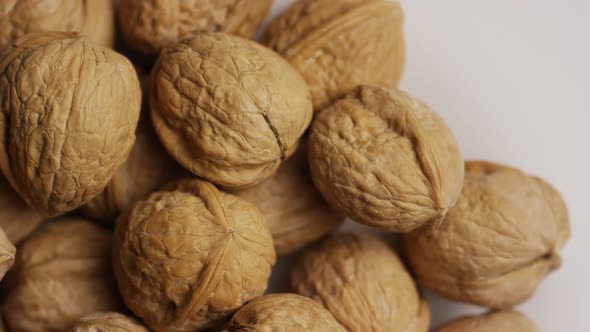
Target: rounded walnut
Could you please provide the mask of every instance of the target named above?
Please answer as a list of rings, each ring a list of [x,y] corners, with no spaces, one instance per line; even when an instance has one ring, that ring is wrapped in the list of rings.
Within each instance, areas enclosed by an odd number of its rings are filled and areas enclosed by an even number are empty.
[[[0,173],[0,227],[4,230],[9,241],[13,243],[18,243],[36,229],[40,224],[42,220],[41,216],[27,205],[12,188]]]
[[[322,240],[318,245],[306,251],[291,272],[291,286],[297,293],[317,301],[327,308],[347,331],[354,332],[388,331],[393,332],[427,332],[430,320],[430,313],[427,302],[421,298],[412,278],[393,249],[382,240],[366,233],[335,235]]]
[[[254,187],[237,192],[238,196],[256,205],[265,216],[273,237],[275,249],[279,255],[287,255],[298,250],[338,228],[344,220],[342,216],[331,209],[316,190],[311,180],[306,156],[307,150],[305,146],[301,146],[295,154],[284,163],[273,177]]]
[[[106,47],[111,47],[114,39],[114,22],[113,3],[109,0],[94,0],[90,1],[82,0],[2,0],[0,4],[0,49],[8,46],[12,41],[30,33],[49,31],[78,32],[86,36],[93,42]]]
[[[52,331],[59,332],[69,327],[82,316],[96,312],[117,310],[121,306],[111,269],[111,233],[88,221],[79,219],[65,219],[44,225],[23,242],[19,248],[15,265],[8,275],[8,293],[3,308],[5,323],[11,332],[43,332]]]
[[[97,46],[76,35],[59,33],[25,35],[0,52],[0,102],[3,106],[0,115],[0,136],[7,138],[0,142],[0,166],[8,181],[30,206],[46,216],[56,216],[77,208],[101,192],[117,169],[126,159],[134,143],[141,102],[141,93],[138,78],[133,66],[126,58],[108,49]]]
[[[0,280],[2,280],[8,270],[13,266],[15,259],[16,249],[14,245],[10,242],[2,228],[0,228]]]
[[[523,332],[538,332],[540,331],[536,325],[524,315],[516,311],[502,311],[498,312],[492,312],[478,316],[469,316],[460,318],[450,322],[439,328],[436,332],[496,332],[500,331]]]
[[[315,111],[320,110],[328,106],[335,100],[362,84],[379,85],[395,88],[400,80],[405,62],[405,43],[403,35],[403,14],[399,1],[379,0],[298,0],[286,11],[278,17],[269,25],[263,38],[264,43],[285,57],[305,78],[310,88]]]
[[[454,204],[461,190],[464,171],[464,164],[453,134],[441,118],[426,105],[402,91],[393,91],[378,87],[363,86],[318,114],[312,126],[309,142],[309,162],[314,183],[324,198],[332,205],[356,221],[389,231],[408,232],[424,225],[437,223],[443,218],[448,208]]]
[[[450,209],[445,220],[438,227],[421,230],[407,236],[404,241],[408,257],[419,282],[437,293],[450,299],[500,309],[513,307],[523,302],[532,295],[546,274],[560,266],[559,252],[569,235],[567,208],[557,192],[550,186],[515,169],[501,165],[483,162],[467,162],[464,188],[456,205]]]
[[[210,183],[199,180],[182,180],[166,186],[162,192],[152,194],[148,199],[136,203],[119,218],[116,228],[114,244],[114,266],[119,288],[128,307],[154,331],[192,331],[213,326],[223,320],[247,301],[264,293],[276,257],[270,232],[262,214],[255,206],[232,195],[221,192]]]
[[[164,48],[173,46],[182,40],[202,32],[223,32],[237,35],[247,38],[252,38],[268,12],[273,0],[168,0],[164,1],[126,0],[120,0],[119,25],[124,38],[130,47],[145,54],[157,54]]]
[[[96,313],[94,314],[88,315],[82,318],[67,331],[72,332],[148,332],[148,329],[146,328],[134,319],[130,318],[118,313]]]
[[[304,332],[311,331],[334,332],[346,332],[343,328],[335,319],[332,314],[318,303],[307,298],[294,294],[271,294],[256,298],[241,308],[235,313],[227,327],[223,332],[271,332]]]
[[[163,51],[153,70],[151,96],[152,116],[156,131],[168,152],[188,170],[219,185],[236,188],[255,184],[274,174],[282,160],[294,152],[301,137],[311,121],[312,109],[307,87],[302,77],[277,54],[252,41],[220,33],[205,33]]]

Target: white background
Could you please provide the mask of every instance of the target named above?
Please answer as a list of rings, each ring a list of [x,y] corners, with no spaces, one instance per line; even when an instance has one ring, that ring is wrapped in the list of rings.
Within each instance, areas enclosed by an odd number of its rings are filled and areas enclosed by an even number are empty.
[[[445,118],[457,137],[466,158],[486,159],[509,164],[546,179],[560,189],[569,205],[573,234],[564,251],[562,268],[547,277],[531,300],[519,307],[546,332],[575,331],[590,331],[588,323],[590,316],[586,304],[590,296],[590,260],[588,256],[590,250],[590,127],[590,2],[582,0],[549,1],[541,0],[507,0],[485,1],[461,0],[402,0],[406,18],[405,27],[408,49],[408,60],[401,88],[422,99]],[[481,308],[454,303],[430,295],[434,326],[458,315],[482,311]],[[273,9],[274,16],[290,4],[291,0],[276,0]],[[281,262],[275,280],[282,276],[290,264],[289,260]]]

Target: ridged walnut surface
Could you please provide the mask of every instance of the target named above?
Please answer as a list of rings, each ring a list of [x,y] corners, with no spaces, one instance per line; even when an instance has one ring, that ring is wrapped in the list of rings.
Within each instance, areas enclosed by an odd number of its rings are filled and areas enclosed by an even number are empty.
[[[221,33],[205,33],[163,51],[153,70],[151,96],[152,116],[157,134],[171,155],[191,172],[222,186],[237,188],[255,184],[271,176],[276,171],[282,160],[294,152],[302,135],[312,120],[312,108],[308,89],[302,77],[276,53],[252,41]]]
[[[3,306],[3,313],[6,325],[11,332],[60,332],[69,327],[82,316],[97,312],[118,310],[121,306],[111,268],[111,233],[88,221],[79,219],[65,219],[44,225],[23,242],[18,251],[15,265],[7,277],[9,291]]]
[[[255,187],[237,192],[238,196],[254,204],[261,209],[271,230],[276,251],[280,255],[287,255],[296,251],[336,229],[342,224],[344,218],[330,207],[316,190],[312,182],[307,163],[307,147],[303,144],[297,152],[282,165],[274,176]]]
[[[439,328],[436,332],[499,332],[503,331],[518,332],[538,332],[540,331],[534,323],[521,313],[514,311],[503,311],[499,312],[493,312],[477,316],[469,316],[460,318],[450,322]]]
[[[223,32],[237,35],[247,38],[252,38],[269,11],[273,0],[129,0],[120,0],[119,23],[123,35],[127,43],[136,50],[145,54],[156,54],[164,48],[173,46],[182,40],[202,32]]]
[[[38,227],[42,220],[42,217],[25,203],[4,178],[0,173],[0,226],[5,232],[8,239],[13,243],[18,243],[35,229]]]
[[[101,192],[117,169],[126,159],[133,145],[141,104],[141,92],[137,75],[131,63],[120,54],[93,44],[86,39],[69,34],[57,33],[25,35],[0,53],[0,136],[5,138],[0,144],[0,165],[6,178],[27,203],[46,216],[56,216],[75,209]]]
[[[219,191],[210,183],[198,180],[183,180],[166,186],[162,192],[152,194],[147,200],[137,202],[118,219],[114,243],[114,265],[119,288],[128,307],[154,331],[193,331],[213,326],[225,319],[246,302],[264,293],[276,257],[270,232],[262,214],[255,206],[236,197]]]
[[[342,325],[350,332],[427,332],[430,322],[430,315],[428,304],[420,296],[412,278],[393,249],[381,239],[365,233],[335,235],[322,240],[318,245],[307,250],[300,259],[291,272],[291,286],[297,293],[317,301],[327,308]]]
[[[299,0],[271,23],[268,27],[262,42],[281,54],[297,69],[302,73],[310,88],[313,100],[314,109],[318,111],[330,105],[335,99],[339,98],[361,84],[372,84],[395,88],[400,80],[405,62],[405,43],[403,33],[403,14],[399,1],[375,0]]]
[[[0,229],[0,280],[2,280],[7,271],[13,266],[15,259],[16,249],[14,245],[10,241],[1,227]]]
[[[114,39],[114,20],[113,5],[112,0],[3,0],[0,3],[0,49],[10,45],[11,41],[19,38],[29,33],[34,33],[46,31],[78,32],[86,36],[93,42],[106,47],[111,47]]]
[[[256,298],[241,308],[235,313],[227,327],[223,332],[305,332],[313,331],[326,332],[346,332],[343,328],[335,319],[332,314],[318,303],[302,296],[294,294],[271,294]]]
[[[558,192],[540,179],[531,177],[516,169],[501,165],[483,162],[467,162],[466,167],[465,185],[457,204],[449,211],[446,218],[438,227],[418,231],[407,236],[404,241],[409,260],[420,284],[449,299],[500,309],[513,307],[527,300],[533,293],[546,275],[560,266],[559,251],[569,237],[569,227],[566,207]]]
[[[453,134],[441,118],[426,105],[404,92],[369,86],[362,86],[317,115],[313,123],[309,140],[309,162],[314,183],[324,198],[332,205],[356,221],[388,231],[407,232],[422,226],[439,222],[444,216],[448,208],[454,204],[462,187],[464,168],[463,161]]]
[[[70,332],[148,332],[147,328],[140,324],[137,320],[130,318],[118,313],[98,313],[94,314],[88,315],[79,320],[73,327],[68,330]]]

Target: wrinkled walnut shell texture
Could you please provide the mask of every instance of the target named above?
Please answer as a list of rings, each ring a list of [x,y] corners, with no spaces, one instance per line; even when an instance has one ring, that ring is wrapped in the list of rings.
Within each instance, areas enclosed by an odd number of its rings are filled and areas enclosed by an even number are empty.
[[[251,301],[241,308],[235,313],[227,327],[223,332],[250,332],[254,331],[259,332],[285,331],[294,332],[320,331],[325,332],[346,332],[343,328],[335,319],[332,314],[318,303],[305,297],[294,294],[272,294],[259,297]]]
[[[247,38],[252,38],[268,12],[273,0],[169,0],[163,1],[147,0],[120,0],[119,23],[123,35],[129,45],[136,50],[146,54],[156,54],[164,48],[173,46],[182,40],[203,32],[223,32],[237,35]]]
[[[88,221],[79,219],[66,219],[44,225],[23,242],[18,251],[15,265],[7,277],[9,291],[3,307],[4,320],[9,330],[15,332],[30,332],[63,331],[84,315],[102,311],[117,311],[121,306],[111,269],[111,236],[109,232]]]
[[[540,331],[536,325],[524,315],[516,311],[504,311],[500,312],[493,312],[477,316],[469,316],[460,318],[450,322],[439,328],[436,332],[497,332],[501,331],[520,332],[538,332]]]
[[[372,332],[384,331],[399,332],[426,332],[430,323],[430,313],[428,305],[420,296],[412,278],[393,249],[382,240],[366,233],[334,235],[323,240],[315,247],[308,249],[291,272],[291,285],[295,292],[317,301],[327,308],[342,325],[350,332]]]
[[[0,78],[0,102],[3,106],[0,115],[0,136],[7,138],[0,143],[0,165],[6,178],[27,203],[46,216],[56,216],[75,209],[85,203],[103,190],[116,170],[126,159],[133,145],[141,104],[141,93],[138,78],[133,66],[126,58],[108,49],[93,45],[86,39],[60,33],[26,35],[0,53],[0,64],[2,71]]]
[[[405,62],[405,43],[403,35],[403,14],[399,2],[379,0],[299,0],[269,25],[263,38],[263,43],[280,53],[304,76],[311,90],[314,109],[318,111],[328,106],[335,100],[362,84],[380,85],[392,88],[396,87],[401,77]]]
[[[2,228],[0,228],[0,280],[2,280],[7,271],[13,266],[15,259],[16,249],[14,245],[10,242]]]
[[[467,162],[464,188],[456,205],[449,211],[445,220],[437,227],[416,232],[407,236],[404,241],[408,257],[419,282],[437,293],[450,299],[500,309],[512,307],[523,302],[531,296],[547,273],[559,267],[560,263],[559,250],[569,236],[569,228],[567,218],[567,208],[557,192],[550,186],[515,169],[501,165],[483,162]]]
[[[147,200],[138,202],[125,212],[117,222],[114,244],[114,267],[120,290],[127,305],[136,314],[152,329],[158,331],[190,331],[214,326],[249,300],[264,293],[271,270],[276,258],[270,232],[260,211],[254,206],[234,196],[219,191],[210,183],[198,180],[182,180],[164,187],[164,192],[152,194]]]
[[[12,188],[0,173],[0,226],[5,232],[8,239],[13,243],[18,243],[40,225],[42,218],[39,214],[29,207]]]
[[[407,232],[427,224],[432,224],[441,220],[449,207],[455,203],[463,183],[464,165],[458,146],[452,133],[443,120],[426,105],[402,91],[393,91],[378,87],[363,86],[318,114],[313,122],[309,142],[309,162],[314,183],[324,198],[332,205],[356,221],[388,231]]]
[[[117,313],[95,313],[81,318],[73,327],[68,330],[70,332],[148,332],[148,329],[134,319],[125,316]]]
[[[308,89],[302,77],[276,53],[252,41],[220,33],[205,33],[163,51],[153,70],[151,95],[152,117],[157,134],[170,154],[184,167],[195,174],[222,186],[236,188],[255,184],[274,174],[282,160],[294,152],[301,137],[311,121],[313,113]]]

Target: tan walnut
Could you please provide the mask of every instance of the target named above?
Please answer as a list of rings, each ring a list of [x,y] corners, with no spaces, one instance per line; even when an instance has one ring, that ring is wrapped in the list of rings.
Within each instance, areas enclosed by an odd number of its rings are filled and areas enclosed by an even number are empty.
[[[76,35],[61,33],[28,34],[0,52],[0,102],[3,106],[0,115],[0,136],[7,138],[0,143],[0,166],[7,179],[28,204],[46,216],[56,216],[77,208],[101,192],[117,169],[126,159],[133,145],[141,104],[141,93],[138,78],[133,66],[127,59],[111,50],[97,46]]]
[[[10,242],[2,228],[0,228],[0,280],[2,280],[8,270],[13,266],[15,259],[16,249],[14,245]]]
[[[394,91],[379,87],[362,86],[317,115],[313,123],[309,140],[309,162],[314,183],[324,198],[332,205],[358,222],[390,231],[407,232],[428,224],[435,224],[443,218],[448,208],[454,204],[461,190],[464,171],[464,164],[453,134],[441,118],[425,104],[402,91]]]
[[[316,190],[312,182],[308,167],[306,146],[302,145],[297,152],[282,165],[274,176],[251,188],[239,191],[235,193],[240,197],[256,205],[265,216],[273,237],[275,248],[279,255],[288,255],[298,250],[338,228],[343,223],[344,218],[330,207]]]
[[[72,332],[148,332],[148,329],[135,320],[118,313],[94,313],[96,314],[91,314],[84,317],[79,320],[67,331]]]
[[[18,243],[27,236],[39,226],[43,218],[23,201],[1,174],[0,175],[0,227],[4,230],[9,241],[16,244]]]
[[[464,188],[456,205],[450,209],[445,220],[437,227],[418,231],[405,237],[405,246],[408,258],[420,284],[449,299],[500,309],[509,308],[526,301],[534,292],[546,274],[560,266],[559,251],[569,236],[569,227],[566,207],[558,192],[549,185],[514,168],[486,162],[467,162]]]
[[[516,311],[502,311],[498,312],[492,312],[477,316],[468,316],[459,318],[444,325],[437,329],[437,332],[497,332],[501,331],[522,332],[538,332],[540,331],[536,325],[524,315]]]
[[[310,331],[335,332],[344,332],[346,331],[327,310],[318,303],[305,297],[294,294],[271,294],[256,298],[239,309],[233,316],[228,326],[223,332],[264,332],[268,331],[285,332],[306,332]]]
[[[0,49],[9,46],[11,41],[19,38],[29,33],[34,33],[46,31],[78,32],[86,36],[93,42],[106,47],[111,47],[114,40],[114,22],[113,3],[109,0],[94,0],[90,1],[82,0],[2,0],[0,4]]]
[[[393,249],[381,239],[365,233],[346,233],[331,236],[321,241],[318,245],[307,250],[302,256],[291,272],[290,281],[293,290],[297,293],[317,301],[327,308],[348,332],[376,332],[380,331],[401,332],[427,332],[430,322],[430,311],[427,303],[420,295],[412,278]]]
[[[93,223],[82,219],[63,219],[42,226],[20,245],[14,267],[7,276],[8,292],[3,308],[3,313],[8,329],[13,332],[31,332],[62,331],[70,326],[81,317],[94,312],[118,310],[121,306],[111,268],[111,234]]]
[[[223,32],[237,35],[247,38],[252,38],[268,12],[273,0],[170,0],[162,1],[148,0],[120,0],[119,25],[123,36],[130,47],[144,54],[156,54],[166,47],[172,47],[182,40],[203,32]]]
[[[395,88],[400,80],[405,62],[405,43],[403,33],[403,14],[399,1],[379,0],[298,0],[268,26],[262,42],[284,56],[295,68],[301,72],[310,87],[314,108],[317,111],[329,106],[332,102],[362,84],[379,85],[391,88]]]
[[[137,202],[117,220],[114,243],[114,268],[120,291],[128,307],[154,331],[191,331],[215,326],[249,300],[264,293],[276,257],[270,232],[260,211],[253,205],[232,195],[219,191],[209,182],[188,179],[174,182],[164,187],[162,192],[155,193],[145,200]]]
[[[236,188],[255,184],[274,174],[282,160],[294,152],[301,137],[311,121],[313,113],[308,89],[302,77],[276,53],[252,41],[221,33],[204,33],[163,51],[153,70],[151,96],[152,116],[156,131],[167,150],[185,168],[197,175],[222,186]]]

